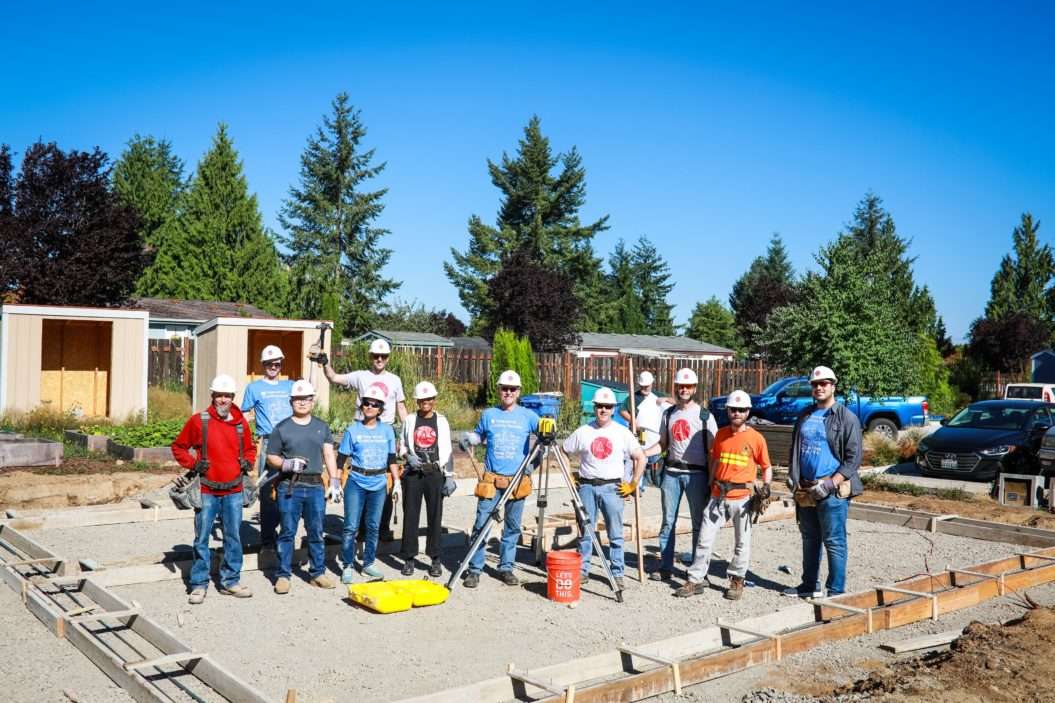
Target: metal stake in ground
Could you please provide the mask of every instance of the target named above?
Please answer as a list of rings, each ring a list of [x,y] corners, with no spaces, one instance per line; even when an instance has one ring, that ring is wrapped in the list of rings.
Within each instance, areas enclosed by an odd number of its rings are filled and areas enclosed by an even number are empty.
[[[542,465],[551,457],[555,459],[570,494],[581,539],[592,539],[596,547],[595,552],[600,558],[609,584],[618,602],[623,603],[622,589],[618,585],[612,572],[610,564],[602,549],[599,531],[595,525],[592,530],[588,528],[589,522],[585,507],[575,487],[567,459],[555,444],[555,431],[544,432],[540,422],[540,429],[535,445],[510,478],[509,486],[492,509],[489,518],[473,536],[468,551],[445,585],[450,591],[466,569],[476,551],[484,547],[494,522],[500,522],[501,511],[513,494],[516,487],[536,460]],[[551,422],[554,418],[542,418]]]

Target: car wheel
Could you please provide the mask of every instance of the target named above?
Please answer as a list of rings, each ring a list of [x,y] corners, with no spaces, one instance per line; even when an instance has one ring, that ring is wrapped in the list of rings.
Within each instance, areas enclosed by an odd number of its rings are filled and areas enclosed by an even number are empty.
[[[871,432],[875,432],[891,439],[897,439],[898,433],[897,425],[891,420],[886,418],[876,418],[868,422],[867,431]]]

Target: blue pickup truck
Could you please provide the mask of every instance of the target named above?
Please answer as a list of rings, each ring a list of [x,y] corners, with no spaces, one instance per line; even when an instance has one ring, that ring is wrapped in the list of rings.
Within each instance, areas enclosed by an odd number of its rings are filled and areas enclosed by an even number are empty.
[[[923,425],[927,422],[928,404],[925,396],[888,396],[873,398],[851,392],[848,397],[844,395],[837,396],[837,400],[852,410],[859,419],[864,429],[896,437],[898,430],[906,427]],[[752,404],[751,415],[776,424],[793,424],[799,413],[813,403],[812,390],[807,376],[781,378],[757,394],[751,394]],[[711,398],[709,408],[715,415],[719,425],[728,424],[728,419],[725,410],[726,396]]]

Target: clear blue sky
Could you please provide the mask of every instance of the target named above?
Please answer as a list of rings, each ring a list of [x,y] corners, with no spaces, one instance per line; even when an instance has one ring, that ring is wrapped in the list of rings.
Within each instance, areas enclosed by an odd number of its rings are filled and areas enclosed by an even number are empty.
[[[648,9],[641,3],[601,3],[588,7],[428,3],[381,10],[356,3],[203,4],[171,11],[125,2],[98,11],[82,3],[55,3],[35,11],[28,2],[6,8],[0,28],[0,139],[19,151],[38,138],[83,150],[97,145],[115,157],[134,132],[169,139],[191,171],[221,122],[227,122],[266,222],[278,229],[276,214],[297,174],[299,154],[336,93],[347,90],[369,129],[367,142],[388,165],[377,185],[390,188],[381,224],[393,231],[386,244],[395,250],[387,274],[404,281],[399,297],[463,312],[441,268],[450,246],[465,247],[470,213],[492,222],[499,202],[484,163],[514,149],[528,118],[536,112],[555,149],[579,148],[589,177],[585,220],[609,213],[611,228],[594,242],[605,256],[617,240],[647,234],[663,251],[675,276],[676,319],[684,323],[696,302],[715,294],[722,298],[776,230],[782,234],[799,271],[811,266],[816,249],[839,231],[866,190],[880,194],[917,258],[916,279],[929,285],[954,339],[961,339],[988,299],[989,283],[1023,210],[1032,210],[1048,243],[1055,234],[1055,42],[1055,5],[1047,3],[891,3],[849,9],[842,2],[803,10],[787,5],[740,10]]]

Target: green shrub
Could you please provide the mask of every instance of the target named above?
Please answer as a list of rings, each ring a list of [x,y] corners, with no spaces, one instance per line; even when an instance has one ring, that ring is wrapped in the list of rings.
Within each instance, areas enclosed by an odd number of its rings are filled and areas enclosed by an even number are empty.
[[[59,412],[43,405],[27,413],[10,413],[0,416],[0,430],[24,434],[28,437],[34,437],[61,441],[64,436],[64,430],[78,427],[85,420],[69,412]]]
[[[492,345],[493,350],[490,371],[490,380],[487,391],[487,405],[496,405],[499,401],[497,381],[502,372],[509,369],[516,371],[521,377],[521,396],[534,393],[538,390],[537,369],[536,361],[529,341],[525,338],[518,338],[514,332],[500,328],[495,333]]]
[[[117,425],[109,427],[106,432],[114,442],[127,446],[144,448],[170,446],[185,424],[187,418],[182,419],[157,421],[140,424]]]

